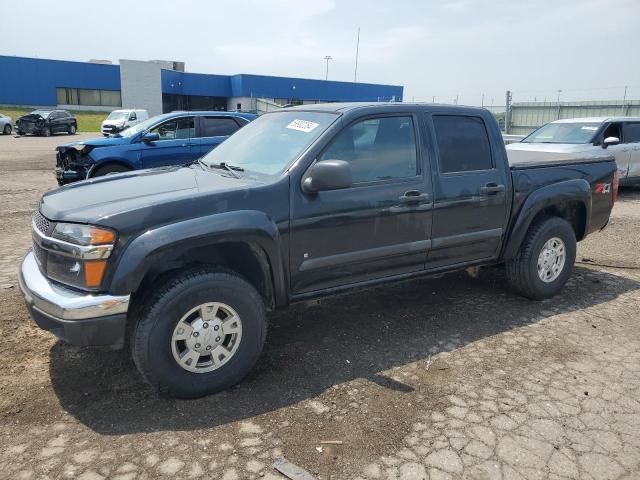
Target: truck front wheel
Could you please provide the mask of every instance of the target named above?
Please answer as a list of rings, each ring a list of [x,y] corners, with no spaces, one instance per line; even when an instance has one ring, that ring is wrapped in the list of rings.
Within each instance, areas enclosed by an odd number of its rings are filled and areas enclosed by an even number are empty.
[[[242,278],[232,273],[199,270],[186,273],[166,282],[149,295],[139,310],[140,314],[132,334],[131,342],[133,359],[145,380],[165,395],[182,398],[195,398],[223,390],[239,382],[254,366],[262,350],[266,334],[266,315],[263,301],[256,289]]]
[[[517,293],[531,299],[538,300],[549,298],[559,293],[571,274],[575,260],[576,252],[576,237],[573,229],[567,221],[558,217],[550,217],[534,223],[529,229],[519,251],[514,258],[506,263],[506,274],[508,282]]]

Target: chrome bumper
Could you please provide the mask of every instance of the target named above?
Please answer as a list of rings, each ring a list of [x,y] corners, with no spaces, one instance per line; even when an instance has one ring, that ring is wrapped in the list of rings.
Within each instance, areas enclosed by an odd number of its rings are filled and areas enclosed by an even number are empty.
[[[105,346],[116,349],[122,348],[124,344],[130,296],[97,295],[78,292],[52,284],[40,271],[33,252],[29,251],[23,260],[19,274],[19,284],[25,298],[25,303],[35,323],[41,328],[52,333],[67,343],[80,346]]]
[[[41,272],[38,267],[33,252],[29,251],[22,261],[19,277],[19,284],[27,303],[35,310],[61,320],[80,320],[128,313],[130,296],[97,295],[78,292],[52,284]]]

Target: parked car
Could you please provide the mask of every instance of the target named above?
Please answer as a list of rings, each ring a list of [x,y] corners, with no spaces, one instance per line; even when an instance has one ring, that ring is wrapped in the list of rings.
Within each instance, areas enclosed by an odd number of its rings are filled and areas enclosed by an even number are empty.
[[[621,185],[640,185],[640,117],[596,117],[592,118],[564,119],[552,122],[541,127],[530,134],[520,142],[509,144],[506,149],[511,153],[525,157],[547,158],[556,159],[563,155],[568,158],[577,155],[599,154],[604,149],[616,158]]]
[[[257,361],[266,338],[266,312],[346,290],[480,266],[503,264],[508,282],[516,293],[535,300],[556,296],[572,273],[578,241],[606,226],[617,194],[617,171],[612,157],[509,164],[497,122],[488,110],[467,107],[405,104],[335,104],[298,107],[267,113],[246,126],[200,160],[186,167],[171,167],[93,179],[45,193],[33,218],[33,248],[23,260],[18,280],[35,323],[71,344],[122,347],[127,337],[136,364],[145,380],[167,395],[196,397],[221,390],[241,381]]]
[[[0,113],[0,132],[2,132],[2,134],[7,135],[11,134],[12,130],[12,118],[10,117]]]
[[[16,122],[16,130],[19,135],[30,133],[47,137],[56,133],[66,133],[72,135],[76,133],[77,129],[77,119],[67,111],[63,110],[34,110],[34,111],[19,118]]]
[[[110,137],[93,139],[61,145],[57,147],[55,175],[60,185],[91,178],[134,170],[189,163],[194,161],[210,151],[231,135],[256,117],[252,114],[231,112],[176,112],[152,117]]]
[[[112,134],[120,132],[149,118],[147,110],[139,109],[121,109],[112,111],[102,123],[101,126],[101,131],[104,136],[108,136]]]

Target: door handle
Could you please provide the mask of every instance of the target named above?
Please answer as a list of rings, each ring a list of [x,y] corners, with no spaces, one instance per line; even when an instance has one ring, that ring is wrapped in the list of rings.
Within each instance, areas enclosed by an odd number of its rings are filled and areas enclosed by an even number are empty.
[[[488,183],[484,186],[480,187],[479,193],[483,196],[491,195],[503,192],[505,191],[505,186],[501,184],[497,184],[496,182],[491,182],[489,183]]]
[[[411,204],[414,203],[422,203],[430,200],[430,194],[426,193],[422,193],[413,189],[412,191],[408,191],[403,195],[399,198],[401,203]]]

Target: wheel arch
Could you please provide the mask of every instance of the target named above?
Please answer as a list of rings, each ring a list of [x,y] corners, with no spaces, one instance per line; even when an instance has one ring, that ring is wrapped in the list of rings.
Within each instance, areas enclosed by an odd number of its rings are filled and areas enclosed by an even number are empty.
[[[589,230],[589,220],[591,216],[591,187],[585,179],[573,179],[546,186],[532,192],[527,198],[510,230],[510,234],[503,251],[502,259],[507,260],[513,258],[518,251],[530,226],[542,218],[554,216],[565,219],[573,228],[577,241],[583,240]]]
[[[184,221],[149,230],[129,242],[119,259],[110,282],[110,291],[122,291],[139,295],[156,282],[182,271],[203,266],[235,272],[247,280],[260,292],[268,308],[286,304],[287,299],[282,261],[279,249],[280,242],[277,228],[263,212],[237,211]]]
[[[127,162],[123,160],[115,158],[110,158],[105,160],[101,160],[101,161],[92,165],[87,173],[87,178],[93,178],[98,171],[103,168],[108,166],[115,165],[121,166],[126,168],[130,171],[135,169],[133,166]]]

